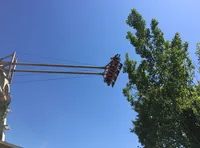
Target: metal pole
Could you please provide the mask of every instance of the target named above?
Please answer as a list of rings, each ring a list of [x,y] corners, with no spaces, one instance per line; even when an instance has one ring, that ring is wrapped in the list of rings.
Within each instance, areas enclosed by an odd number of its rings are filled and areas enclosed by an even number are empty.
[[[11,81],[12,77],[11,75],[14,75],[12,74],[13,72],[11,74],[11,71],[13,67],[14,64],[14,70],[16,67],[16,62],[13,62],[17,59],[15,59],[16,53],[15,51],[12,56],[12,57],[11,61],[9,65],[10,65],[8,73],[9,80],[10,84],[12,80]]]
[[[100,69],[105,69],[105,67],[99,66],[80,66],[70,65],[66,65],[52,64],[43,64],[29,63],[16,63],[16,65],[21,66],[36,66],[51,67],[56,67],[71,68],[85,68]]]
[[[14,70],[14,72],[24,72],[39,73],[43,73],[58,74],[76,74],[91,75],[103,75],[103,73],[89,72],[71,72],[57,71],[52,71],[38,70]]]
[[[5,59],[13,56],[13,54],[9,55],[0,59],[0,61],[1,61]]]

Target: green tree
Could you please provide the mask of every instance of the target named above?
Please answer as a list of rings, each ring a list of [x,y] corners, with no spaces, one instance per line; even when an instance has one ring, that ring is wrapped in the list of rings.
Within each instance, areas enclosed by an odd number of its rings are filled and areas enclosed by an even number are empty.
[[[196,54],[198,58],[198,63],[200,66],[200,41],[198,44],[197,42],[196,49]],[[199,67],[199,71],[200,73],[200,69]]]
[[[194,147],[200,147],[200,120],[199,116],[200,111],[199,107],[200,103],[199,91],[200,87],[193,83],[194,71],[194,67],[188,53],[188,43],[182,41],[179,33],[176,33],[172,41],[165,40],[164,35],[158,26],[158,20],[152,19],[149,29],[146,27],[146,23],[142,16],[133,8],[127,19],[126,23],[134,29],[134,33],[128,31],[126,39],[127,38],[133,46],[136,53],[141,57],[141,61],[131,60],[127,53],[123,71],[128,74],[128,82],[123,90],[124,95],[126,96],[134,111],[138,113],[136,118],[133,122],[133,129],[130,131],[137,134],[140,142],[144,148],[178,148],[187,147],[185,148]]]

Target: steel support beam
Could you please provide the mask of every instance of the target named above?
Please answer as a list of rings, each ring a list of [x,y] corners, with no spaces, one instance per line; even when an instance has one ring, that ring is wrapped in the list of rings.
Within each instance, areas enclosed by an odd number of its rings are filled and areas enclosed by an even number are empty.
[[[53,64],[45,64],[31,63],[16,63],[12,62],[13,65],[22,66],[35,66],[48,67],[52,67],[67,68],[80,68],[95,69],[105,69],[105,67],[99,66],[82,66],[68,65]],[[0,60],[0,64],[6,65],[4,64],[8,64],[11,62],[1,62]]]
[[[103,75],[103,73],[91,72],[71,72],[57,71],[52,71],[38,70],[14,70],[14,72],[22,72],[37,73],[42,73],[57,74],[73,74],[88,75]]]

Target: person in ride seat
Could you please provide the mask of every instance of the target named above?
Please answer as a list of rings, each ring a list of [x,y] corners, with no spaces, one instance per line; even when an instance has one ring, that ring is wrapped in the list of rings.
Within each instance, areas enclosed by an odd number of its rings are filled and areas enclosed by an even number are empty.
[[[120,62],[115,59],[113,59],[110,64],[110,68],[114,73],[116,71],[119,64],[119,63]]]

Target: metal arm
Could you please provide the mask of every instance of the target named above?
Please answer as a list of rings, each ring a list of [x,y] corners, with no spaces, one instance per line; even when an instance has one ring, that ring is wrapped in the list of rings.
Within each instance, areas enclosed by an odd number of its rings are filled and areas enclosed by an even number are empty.
[[[75,74],[90,75],[103,75],[103,73],[88,72],[71,72],[57,71],[51,71],[37,70],[14,70],[14,72],[25,72],[38,73],[42,73],[57,74]]]
[[[104,72],[80,72],[62,71],[55,71],[47,70],[49,71],[41,70],[27,70],[23,69],[19,70],[16,70],[16,66],[29,66],[44,67],[48,67],[65,68],[73,68],[90,69],[95,69],[104,70],[107,68],[104,66],[88,66],[80,65],[82,66],[76,65],[72,65],[54,64],[49,64],[31,63],[17,63],[17,60],[15,56],[16,56],[16,52],[14,52],[14,53],[10,55],[0,59],[0,70],[5,72],[10,83],[11,83],[13,76],[14,72],[24,72],[41,73],[58,74],[74,74],[91,75],[104,75]],[[11,57],[10,62],[4,60],[8,60]]]
[[[67,65],[53,64],[43,64],[29,63],[12,63],[12,65],[23,66],[35,66],[48,67],[52,67],[67,68],[80,68],[95,69],[105,69],[105,66],[81,66],[71,65]],[[5,65],[9,64],[11,62],[0,62],[0,64]]]

